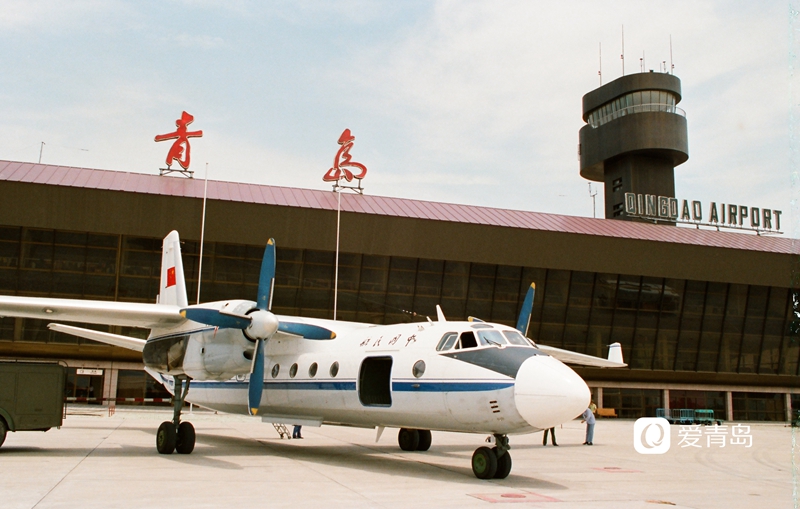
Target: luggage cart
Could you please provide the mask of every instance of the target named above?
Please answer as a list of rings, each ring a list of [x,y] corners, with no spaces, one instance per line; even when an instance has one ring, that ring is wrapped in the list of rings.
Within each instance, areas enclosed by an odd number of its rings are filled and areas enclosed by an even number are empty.
[[[714,424],[715,419],[713,409],[696,409],[695,412],[695,423],[698,424],[710,425]]]

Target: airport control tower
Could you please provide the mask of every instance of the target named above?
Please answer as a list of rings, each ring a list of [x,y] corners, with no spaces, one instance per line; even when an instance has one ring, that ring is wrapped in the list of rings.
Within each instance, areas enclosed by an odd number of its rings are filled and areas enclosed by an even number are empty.
[[[684,111],[675,106],[681,99],[680,79],[671,74],[651,71],[623,76],[590,92],[583,96],[583,120],[588,123],[579,132],[580,173],[585,179],[605,183],[605,218],[652,222],[651,220],[632,217],[625,211],[625,193],[675,198],[674,168],[688,160],[687,124]]]

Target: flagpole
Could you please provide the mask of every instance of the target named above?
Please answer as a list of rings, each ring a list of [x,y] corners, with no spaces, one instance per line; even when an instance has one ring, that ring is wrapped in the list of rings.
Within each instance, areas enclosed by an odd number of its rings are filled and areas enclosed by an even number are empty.
[[[341,208],[341,194],[343,189],[349,189],[359,194],[363,194],[363,189],[360,182],[367,173],[367,169],[363,164],[351,161],[349,151],[352,147],[355,138],[349,129],[345,129],[337,142],[341,146],[334,159],[333,165],[323,177],[324,182],[333,182],[333,191],[337,193],[337,214],[335,260],[334,293],[333,320],[337,321],[338,301],[338,285],[340,242]],[[340,183],[343,178],[350,182],[354,178],[358,180],[358,186],[345,186]],[[347,169],[342,170],[341,165],[362,170],[357,175]]]
[[[340,223],[341,201],[341,189],[337,181],[337,185],[334,190],[337,194],[337,221],[336,242],[335,265],[334,297],[334,307],[333,320],[336,321],[337,317],[338,293],[338,282],[339,260],[340,232]]]
[[[204,241],[204,234],[206,214],[207,195],[208,175],[208,163],[206,163],[206,168],[204,189],[202,213],[201,228],[200,244],[199,257],[198,272],[197,295],[197,304],[201,303],[200,302],[201,279],[202,269],[202,265]]]

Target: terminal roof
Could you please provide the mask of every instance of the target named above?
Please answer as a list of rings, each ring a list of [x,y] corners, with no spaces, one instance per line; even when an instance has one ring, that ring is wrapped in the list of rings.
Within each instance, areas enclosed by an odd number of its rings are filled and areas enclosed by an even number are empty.
[[[787,254],[800,252],[800,245],[789,238],[777,236],[759,236],[750,234],[582,217],[388,197],[343,193],[341,203],[343,212],[371,214],[429,220],[619,238]],[[0,160],[0,181],[16,182],[203,199],[204,180],[136,173]],[[208,180],[208,199],[278,206],[333,210],[337,208],[336,195],[330,191]]]

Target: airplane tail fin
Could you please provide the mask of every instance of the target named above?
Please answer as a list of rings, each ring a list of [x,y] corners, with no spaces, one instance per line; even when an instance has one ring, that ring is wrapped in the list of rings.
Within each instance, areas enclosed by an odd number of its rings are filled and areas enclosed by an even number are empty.
[[[173,230],[163,239],[161,275],[160,286],[158,299],[158,303],[174,305],[184,307],[188,306],[188,302],[180,245],[180,241],[178,232]]]

